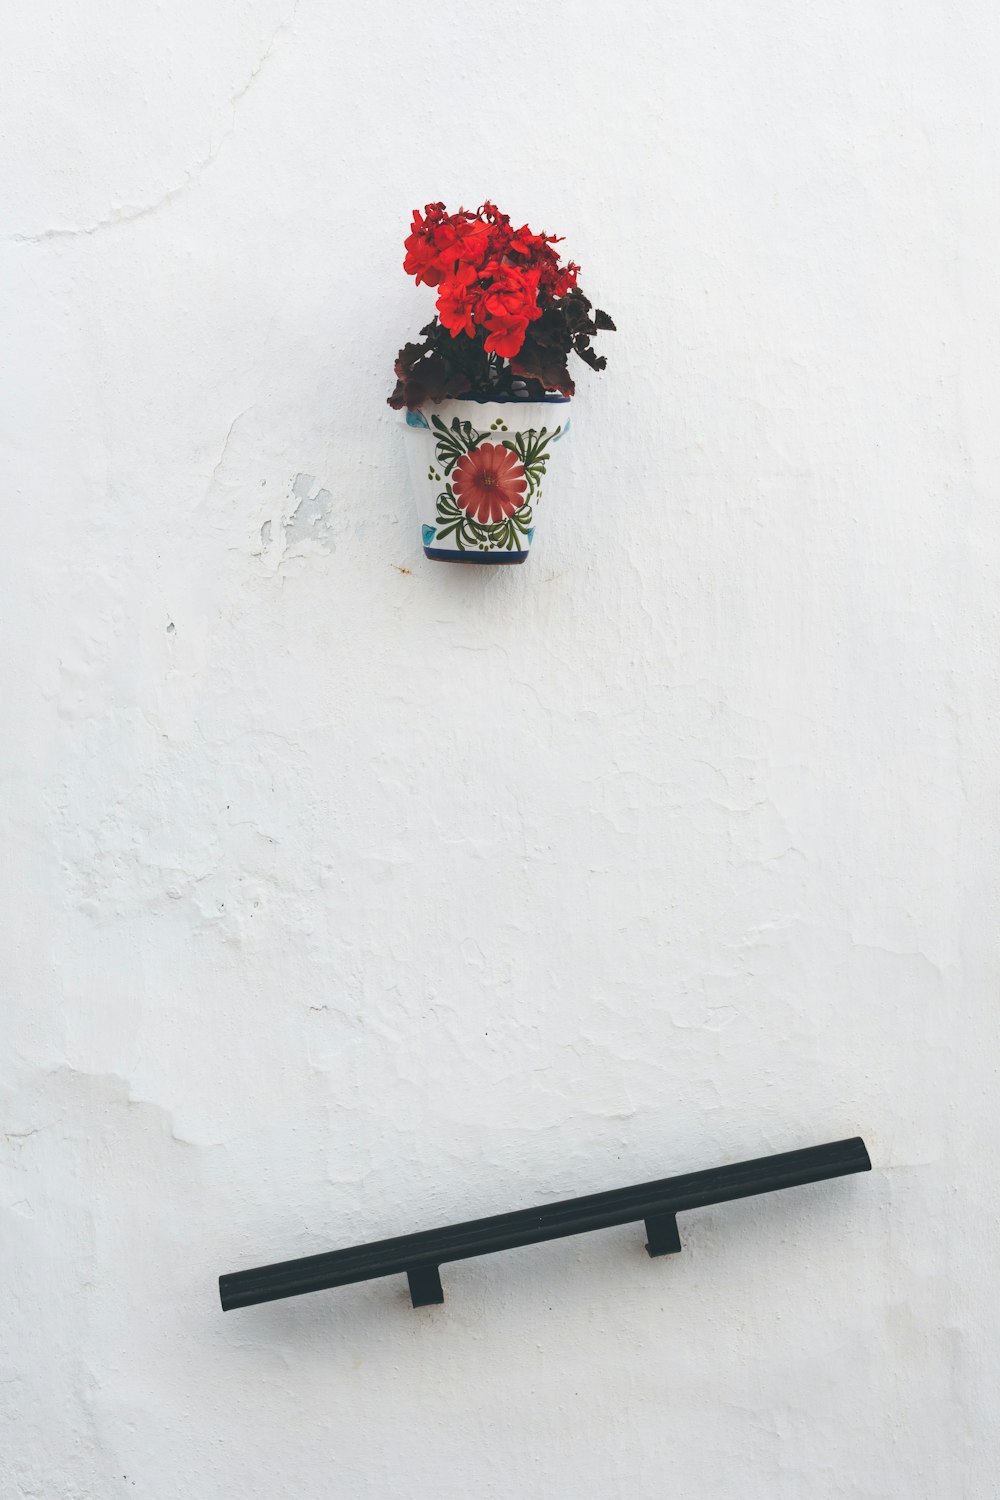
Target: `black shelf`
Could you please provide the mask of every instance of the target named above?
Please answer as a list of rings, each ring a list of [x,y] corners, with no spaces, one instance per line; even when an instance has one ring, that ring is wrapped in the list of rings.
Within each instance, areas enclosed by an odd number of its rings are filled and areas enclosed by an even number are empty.
[[[681,1251],[675,1214],[691,1209],[775,1191],[872,1169],[863,1139],[854,1138],[498,1215],[223,1275],[218,1279],[222,1308],[228,1310],[397,1274],[406,1274],[414,1307],[443,1302],[439,1270],[440,1264],[633,1222],[645,1221],[648,1254],[657,1256]]]

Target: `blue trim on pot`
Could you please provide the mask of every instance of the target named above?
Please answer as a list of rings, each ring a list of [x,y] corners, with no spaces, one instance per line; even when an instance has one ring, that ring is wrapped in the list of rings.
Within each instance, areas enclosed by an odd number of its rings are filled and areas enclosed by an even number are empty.
[[[427,558],[445,562],[484,565],[507,565],[524,563],[529,555],[528,551],[496,551],[486,552],[470,551],[464,552],[456,550],[433,548],[425,545],[424,551]]]

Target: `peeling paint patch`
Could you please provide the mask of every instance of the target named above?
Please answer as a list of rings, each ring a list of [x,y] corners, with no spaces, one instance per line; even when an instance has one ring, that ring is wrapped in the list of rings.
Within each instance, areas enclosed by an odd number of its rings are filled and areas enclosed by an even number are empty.
[[[298,502],[285,524],[286,546],[290,547],[305,542],[314,542],[322,551],[331,552],[336,549],[331,532],[331,513],[332,497],[328,489],[322,488],[311,494],[315,480],[313,475],[301,473],[296,476],[292,486],[292,495]]]

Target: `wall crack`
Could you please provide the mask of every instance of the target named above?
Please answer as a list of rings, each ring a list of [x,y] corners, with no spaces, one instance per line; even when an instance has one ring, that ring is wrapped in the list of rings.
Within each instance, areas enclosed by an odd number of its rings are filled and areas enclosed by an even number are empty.
[[[289,14],[275,29],[265,49],[243,85],[230,98],[231,122],[218,142],[206,155],[184,174],[184,179],[169,189],[153,202],[117,212],[88,225],[76,226],[56,226],[32,233],[15,233],[7,237],[7,243],[36,245],[48,242],[92,236],[106,230],[128,225],[155,214],[185,193],[215,161],[235,132],[237,106],[246,97],[271,55],[278,39],[293,26],[300,0],[294,0]]]

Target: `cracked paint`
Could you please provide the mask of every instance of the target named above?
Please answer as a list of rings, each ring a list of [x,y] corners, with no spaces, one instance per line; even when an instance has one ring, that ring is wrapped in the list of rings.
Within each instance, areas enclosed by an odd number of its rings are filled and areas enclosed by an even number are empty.
[[[286,546],[293,547],[304,542],[315,542],[321,551],[333,551],[331,535],[331,510],[332,498],[328,490],[319,487],[314,494],[310,493],[316,483],[312,475],[301,474],[295,477],[292,487],[292,496],[298,502],[285,524]]]
[[[190,168],[186,170],[182,179],[149,203],[123,208],[88,225],[76,226],[55,226],[33,232],[16,232],[8,236],[9,243],[35,245],[92,236],[107,230],[128,226],[157,213],[177,200],[191,188],[213,164],[236,130],[237,107],[249,92],[270,57],[279,38],[292,27],[300,0],[293,0],[289,15],[275,29],[261,56],[251,70],[245,82],[228,100],[231,119],[228,127],[209,151]]]

